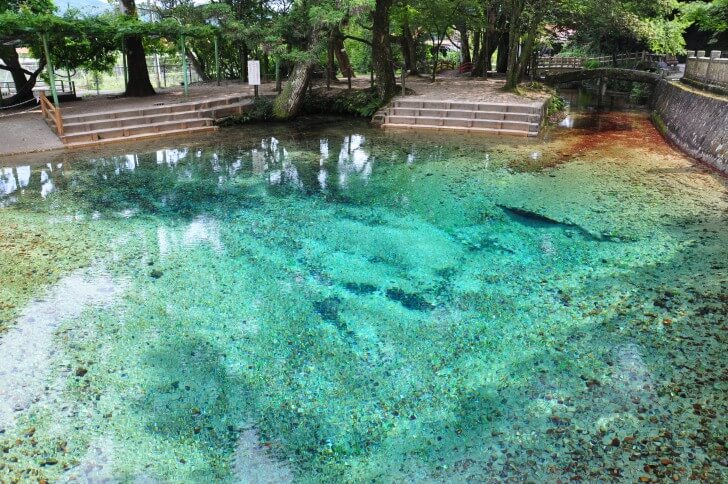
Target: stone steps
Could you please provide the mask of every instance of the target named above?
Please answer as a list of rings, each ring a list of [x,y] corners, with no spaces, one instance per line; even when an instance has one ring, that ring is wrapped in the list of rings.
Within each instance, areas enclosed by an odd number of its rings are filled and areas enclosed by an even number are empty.
[[[86,146],[130,139],[144,139],[162,136],[198,132],[212,131],[218,129],[214,124],[214,120],[242,113],[252,102],[249,97],[238,95],[209,99],[203,99],[189,102],[142,107],[63,116],[64,134],[60,139],[68,146]]]
[[[64,122],[64,134],[68,135],[83,132],[89,132],[106,129],[140,125],[162,123],[182,119],[207,118],[216,119],[240,113],[246,104],[235,104],[237,105],[210,108],[206,109],[177,112],[142,115],[129,116],[125,117],[112,117],[88,121],[84,121]]]
[[[173,130],[127,136],[122,138],[117,138],[101,139],[93,141],[85,141],[69,143],[65,144],[67,148],[73,148],[92,147],[112,143],[116,143],[126,141],[140,141],[168,136],[195,134],[209,132],[218,130],[216,126],[205,126],[205,127],[182,129],[184,130]]]
[[[407,116],[389,115],[387,119],[387,124],[418,125],[460,128],[480,128],[500,130],[508,130],[538,133],[539,123],[535,122],[531,123],[522,121],[506,121],[494,119],[479,119],[451,117],[447,115],[443,116]]]
[[[92,131],[83,131],[71,134],[67,134],[62,137],[63,142],[67,144],[88,141],[108,140],[116,138],[121,138],[144,134],[151,134],[172,131],[176,132],[194,128],[208,127],[215,129],[213,118],[191,118],[189,119],[176,119],[171,121],[151,123],[94,130]]]
[[[521,113],[497,111],[493,111],[442,109],[423,109],[394,107],[389,110],[389,115],[408,116],[445,117],[449,117],[465,119],[479,119],[505,121],[526,122],[533,122],[537,123],[539,119],[539,114],[529,113]]]
[[[157,106],[140,107],[73,115],[64,115],[64,125],[67,123],[76,123],[117,118],[121,118],[185,112],[228,106],[249,102],[249,98],[237,95],[218,98],[208,99],[204,99],[182,103],[166,104],[161,104]]]
[[[377,114],[377,120],[383,129],[426,131],[464,132],[468,133],[519,136],[537,136],[544,116],[545,103],[517,104],[482,102],[448,101],[420,99],[395,99],[388,107]]]

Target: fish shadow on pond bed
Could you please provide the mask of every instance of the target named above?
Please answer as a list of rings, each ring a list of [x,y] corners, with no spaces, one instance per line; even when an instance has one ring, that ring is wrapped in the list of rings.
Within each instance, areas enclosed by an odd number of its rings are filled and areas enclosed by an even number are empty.
[[[435,306],[418,294],[412,293],[408,293],[399,288],[391,288],[386,290],[386,296],[390,299],[398,302],[404,307],[411,310],[422,311],[429,311],[434,309]]]
[[[602,233],[594,233],[583,227],[572,222],[557,220],[541,214],[526,209],[498,204],[497,206],[503,210],[511,219],[525,225],[533,226],[539,224],[543,226],[558,226],[575,230],[587,240],[602,242],[622,242],[625,238]]]
[[[386,290],[385,294],[387,298],[400,304],[407,309],[417,311],[431,311],[436,307],[420,295],[415,293],[408,293],[400,288],[394,287]],[[360,296],[373,294],[379,290],[376,286],[364,283],[346,283],[342,286],[352,293]],[[327,300],[315,304],[316,310],[320,314],[326,319],[325,314],[329,317],[331,316],[330,308],[331,304],[324,304]]]

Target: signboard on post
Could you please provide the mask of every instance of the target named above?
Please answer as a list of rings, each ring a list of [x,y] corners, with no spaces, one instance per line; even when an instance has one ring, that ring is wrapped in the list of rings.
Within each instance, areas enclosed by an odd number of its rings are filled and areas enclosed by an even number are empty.
[[[258,97],[258,87],[261,83],[260,74],[260,62],[257,60],[251,60],[247,62],[248,68],[248,84],[254,86],[255,93],[255,97]]]

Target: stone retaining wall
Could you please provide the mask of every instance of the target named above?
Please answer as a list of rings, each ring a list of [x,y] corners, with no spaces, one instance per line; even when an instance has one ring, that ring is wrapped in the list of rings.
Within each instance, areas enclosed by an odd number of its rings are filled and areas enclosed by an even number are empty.
[[[662,134],[690,155],[728,174],[728,98],[708,94],[704,94],[676,83],[663,80],[658,83],[653,94],[653,121]]]
[[[686,64],[684,79],[688,81],[709,87],[717,87],[723,90],[728,90],[728,58],[721,57],[722,51],[713,50],[708,57],[705,51],[689,52]]]

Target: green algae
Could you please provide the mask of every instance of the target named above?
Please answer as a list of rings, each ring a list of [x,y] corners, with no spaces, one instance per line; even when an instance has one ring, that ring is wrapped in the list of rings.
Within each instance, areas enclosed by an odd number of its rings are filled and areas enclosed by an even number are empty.
[[[583,152],[566,164],[538,172],[513,170],[522,158],[539,149],[546,165],[573,140],[564,133],[548,143],[514,147],[478,142],[465,146],[386,136],[355,123],[341,127],[315,126],[293,136],[290,131],[225,135],[199,146],[76,161],[55,178],[57,190],[44,197],[28,191],[0,211],[9,238],[23,232],[9,221],[37,220],[33,228],[49,238],[62,219],[72,235],[61,243],[74,263],[56,268],[59,276],[92,259],[124,284],[124,293],[105,307],[90,307],[58,328],[49,396],[18,415],[16,425],[0,436],[0,477],[14,480],[27,477],[237,481],[264,466],[274,475],[303,481],[553,479],[638,479],[647,464],[669,459],[653,477],[704,475],[706,480],[721,480],[725,434],[725,383],[717,378],[726,367],[723,343],[716,336],[726,317],[726,184],[672,151],[648,156],[626,137],[611,151]],[[513,206],[561,223],[514,219],[497,206]],[[8,265],[23,258],[13,245]]]

